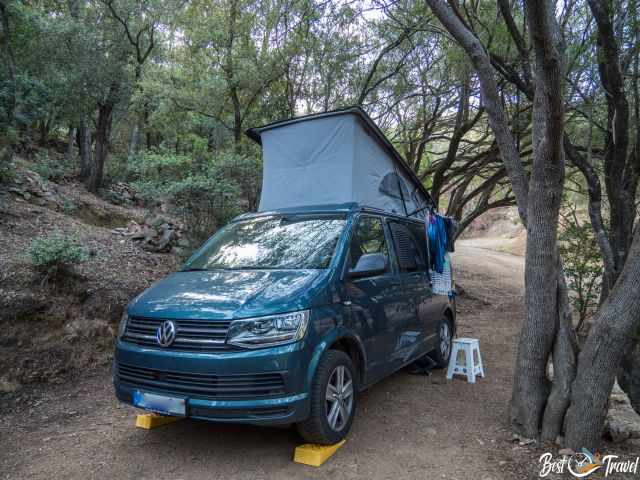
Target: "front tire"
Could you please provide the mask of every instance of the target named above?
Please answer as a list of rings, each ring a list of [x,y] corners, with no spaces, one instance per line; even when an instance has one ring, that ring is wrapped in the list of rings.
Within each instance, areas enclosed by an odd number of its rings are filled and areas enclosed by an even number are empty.
[[[453,337],[453,331],[451,321],[445,317],[439,322],[438,329],[438,344],[435,350],[431,356],[436,363],[437,368],[445,368],[448,366],[449,360],[451,354]]]
[[[313,382],[310,394],[311,409],[309,418],[297,424],[298,431],[307,442],[321,444],[334,444],[346,437],[352,424],[356,409],[358,385],[356,372],[350,357],[341,351],[330,350],[325,353],[318,366]]]

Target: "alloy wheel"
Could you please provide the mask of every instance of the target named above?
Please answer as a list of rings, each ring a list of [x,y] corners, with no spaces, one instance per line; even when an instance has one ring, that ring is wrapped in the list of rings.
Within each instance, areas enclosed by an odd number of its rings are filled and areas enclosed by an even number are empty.
[[[450,353],[451,345],[451,337],[450,328],[448,322],[442,322],[440,329],[440,352],[443,359],[448,359]]]
[[[349,369],[342,365],[338,365],[330,375],[326,390],[326,415],[328,423],[331,429],[335,431],[339,431],[343,429],[348,422],[352,413],[354,392],[353,389],[353,381]]]

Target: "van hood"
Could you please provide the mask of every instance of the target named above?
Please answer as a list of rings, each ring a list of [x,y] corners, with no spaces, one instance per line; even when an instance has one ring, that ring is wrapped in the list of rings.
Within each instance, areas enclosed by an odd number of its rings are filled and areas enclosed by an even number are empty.
[[[133,316],[156,317],[180,319],[222,319],[245,318],[294,311],[309,308],[312,301],[317,300],[327,283],[328,270],[215,270],[211,271],[187,271],[177,272],[154,284],[131,302],[128,308],[128,313]]]

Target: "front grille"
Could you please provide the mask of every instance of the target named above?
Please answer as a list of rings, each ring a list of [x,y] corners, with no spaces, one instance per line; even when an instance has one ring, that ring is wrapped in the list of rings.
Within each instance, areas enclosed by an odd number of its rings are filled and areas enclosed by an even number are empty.
[[[280,373],[266,373],[242,375],[218,375],[186,373],[153,369],[118,363],[117,368],[117,375],[120,382],[130,387],[176,393],[195,397],[219,399],[238,399],[279,396],[285,393],[284,379]]]
[[[232,419],[236,418],[243,419],[265,419],[282,417],[287,415],[290,413],[290,409],[285,407],[269,407],[257,409],[245,409],[241,410],[233,409],[213,409],[200,407],[196,406],[197,407],[190,407],[189,416],[216,419]]]
[[[238,348],[225,343],[226,336],[231,320],[172,320],[176,327],[176,337],[173,343],[167,348],[171,350],[204,352],[211,351],[222,351],[237,350]],[[123,337],[124,341],[147,347],[162,348],[157,342],[156,337],[157,328],[167,319],[158,318],[130,317]]]

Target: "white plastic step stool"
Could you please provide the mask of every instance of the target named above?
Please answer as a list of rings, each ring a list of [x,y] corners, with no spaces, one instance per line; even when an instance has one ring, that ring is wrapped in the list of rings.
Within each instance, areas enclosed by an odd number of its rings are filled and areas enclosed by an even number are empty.
[[[475,383],[476,375],[485,378],[478,339],[468,338],[458,338],[453,340],[452,352],[449,361],[447,373],[447,379],[452,379],[454,375],[465,375],[469,383]],[[459,352],[463,352],[464,356],[463,363],[458,362]]]

